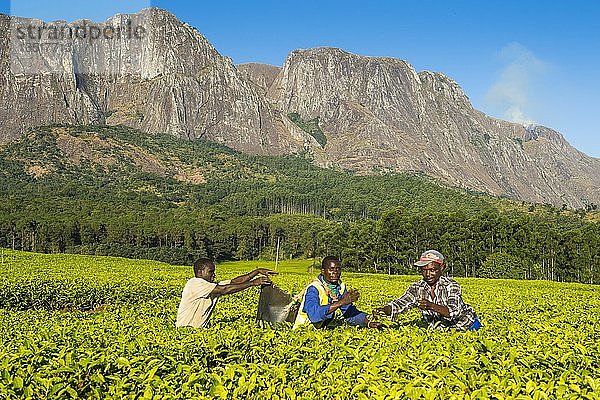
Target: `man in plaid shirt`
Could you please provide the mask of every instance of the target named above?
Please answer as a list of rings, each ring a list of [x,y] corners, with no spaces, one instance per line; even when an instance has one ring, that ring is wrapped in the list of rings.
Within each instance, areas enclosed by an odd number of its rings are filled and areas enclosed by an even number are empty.
[[[480,322],[472,307],[462,301],[461,288],[458,283],[442,274],[445,267],[443,255],[435,250],[428,250],[422,254],[419,260],[414,265],[420,267],[423,279],[412,284],[401,297],[376,310],[376,312],[386,315],[393,319],[399,314],[416,307],[420,309],[424,319],[432,329],[478,330],[481,326]]]

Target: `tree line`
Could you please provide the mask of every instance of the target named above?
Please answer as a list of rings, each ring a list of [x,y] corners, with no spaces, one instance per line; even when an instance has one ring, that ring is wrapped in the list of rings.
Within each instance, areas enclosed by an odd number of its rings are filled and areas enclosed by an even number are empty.
[[[382,272],[392,274],[417,273],[412,264],[421,252],[432,247],[440,251],[448,258],[448,271],[451,276],[527,279],[542,279],[596,283],[600,281],[600,228],[598,224],[565,220],[552,223],[538,217],[520,213],[503,213],[484,212],[469,214],[460,211],[437,213],[415,213],[393,208],[379,218],[356,221],[337,221],[309,215],[278,214],[267,216],[225,216],[215,212],[184,212],[178,210],[157,214],[146,213],[102,220],[78,217],[59,219],[37,219],[33,217],[11,222],[5,215],[0,223],[0,246],[29,251],[82,253],[153,259],[179,264],[190,264],[197,257],[209,257],[218,260],[274,260],[276,242],[280,240],[280,258],[319,258],[330,254],[340,256],[347,269],[363,272]]]

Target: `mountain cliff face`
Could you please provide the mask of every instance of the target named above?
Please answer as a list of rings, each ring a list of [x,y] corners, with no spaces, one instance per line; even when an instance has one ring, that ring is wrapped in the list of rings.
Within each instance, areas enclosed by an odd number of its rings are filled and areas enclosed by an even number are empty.
[[[2,37],[2,75],[5,81],[1,88],[5,108],[2,112],[3,128],[9,133],[2,136],[2,142],[22,134],[27,126],[43,125],[49,122],[81,124],[123,124],[149,132],[164,132],[190,139],[204,138],[222,143],[243,151],[258,153],[286,154],[302,146],[303,140],[289,136],[283,124],[268,106],[259,90],[240,74],[229,59],[220,55],[201,34],[169,13],[158,9],[146,9],[135,15],[117,15],[97,26],[101,29],[108,26],[126,26],[130,20],[145,28],[145,34],[139,41],[109,40],[72,40],[72,48],[50,55],[44,54],[35,60],[41,64],[51,57],[52,73],[31,73],[31,70],[44,70],[44,65],[35,66],[20,74],[11,67],[8,57],[22,58],[24,63],[28,61],[26,52],[10,52],[8,37]],[[10,24],[33,25],[36,21],[3,17],[2,32],[9,32]],[[84,25],[86,21],[76,21],[67,25],[73,27]]]
[[[282,68],[257,64],[233,65],[230,59],[220,55],[198,31],[163,10],[147,9],[133,15],[116,15],[99,26],[123,25],[130,20],[144,26],[146,33],[139,42],[99,41],[73,41],[72,47],[39,54],[35,65],[26,72],[14,67],[31,61],[26,54],[11,49],[10,30],[17,24],[31,24],[32,20],[0,16],[0,125],[0,144],[22,135],[30,127],[51,123],[127,125],[148,132],[167,132],[180,137],[216,141],[245,152],[263,154],[310,153],[319,165],[346,168],[365,173],[391,172],[412,170],[426,173],[448,184],[531,201],[580,206],[592,202],[600,204],[600,160],[589,157],[570,146],[559,133],[543,127],[527,127],[491,118],[474,109],[457,83],[440,73],[418,72],[405,61],[383,57],[365,57],[330,48],[298,50],[291,53]],[[43,72],[48,65],[52,65],[52,73]]]
[[[285,113],[298,112],[306,119],[318,118],[327,139],[326,156],[319,160],[359,171],[380,170],[388,171],[409,170],[422,171],[451,184],[515,198],[558,204],[582,205],[582,199],[595,202],[600,196],[600,160],[588,157],[570,146],[561,135],[547,128],[524,126],[491,118],[474,109],[458,84],[442,74],[425,71],[418,73],[407,63],[398,59],[358,56],[338,49],[321,48],[292,52],[268,93],[269,100]]]
[[[245,63],[243,64],[238,64],[237,69],[241,72],[244,77],[256,85],[260,90],[263,95],[265,95],[281,71],[280,67],[265,64],[255,63]]]

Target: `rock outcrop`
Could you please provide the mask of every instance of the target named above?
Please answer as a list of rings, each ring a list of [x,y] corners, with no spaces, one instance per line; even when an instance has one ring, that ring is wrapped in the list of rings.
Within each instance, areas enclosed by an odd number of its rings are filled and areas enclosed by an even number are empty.
[[[282,68],[266,64],[256,63],[245,63],[243,64],[238,64],[237,68],[245,77],[259,88],[263,95],[265,95],[277,77]]]

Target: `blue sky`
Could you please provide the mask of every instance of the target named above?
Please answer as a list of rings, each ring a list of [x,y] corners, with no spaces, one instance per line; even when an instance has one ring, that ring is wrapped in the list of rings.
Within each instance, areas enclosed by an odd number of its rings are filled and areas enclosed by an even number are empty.
[[[504,119],[534,122],[558,130],[577,148],[590,155],[600,157],[600,129],[596,117],[600,112],[600,15],[600,2],[596,1],[457,0],[383,1],[327,0],[281,1],[199,1],[195,3],[184,1],[111,1],[95,2],[16,0],[0,3],[2,12],[47,20],[87,18],[101,21],[118,12],[134,12],[144,7],[155,6],[169,10],[204,34],[220,53],[230,57],[237,63],[252,61],[282,65],[287,54],[294,49],[333,45],[358,54],[374,56],[390,56],[406,60],[417,69],[443,72],[460,84],[476,108],[492,116]]]

